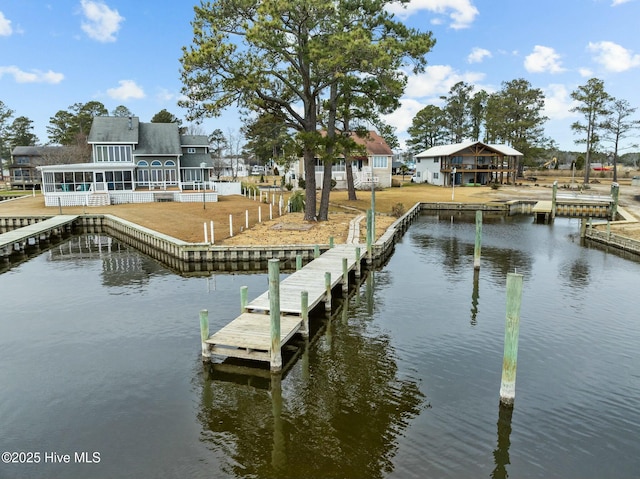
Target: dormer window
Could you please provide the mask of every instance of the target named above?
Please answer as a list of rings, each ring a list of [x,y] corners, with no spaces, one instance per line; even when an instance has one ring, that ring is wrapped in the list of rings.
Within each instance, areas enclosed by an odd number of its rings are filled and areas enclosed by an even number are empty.
[[[191,154],[195,154],[196,152],[196,148],[194,147],[188,147],[187,149],[187,153]]]

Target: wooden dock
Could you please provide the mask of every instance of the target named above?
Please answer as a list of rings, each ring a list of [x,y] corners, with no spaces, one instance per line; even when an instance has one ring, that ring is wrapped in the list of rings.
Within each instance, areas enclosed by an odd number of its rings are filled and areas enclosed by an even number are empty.
[[[552,212],[553,206],[553,202],[550,200],[542,200],[544,201],[539,201],[533,206],[532,211],[536,223],[548,223]]]
[[[57,216],[10,231],[6,233],[0,234],[0,256],[8,256],[16,251],[23,251],[27,244],[36,244],[43,240],[47,240],[54,235],[59,235],[64,229],[70,229],[71,225],[78,217],[78,215],[57,215]]]
[[[324,301],[326,310],[331,310],[331,290],[341,284],[344,290],[348,289],[348,278],[350,271],[355,270],[358,276],[360,272],[360,245],[347,244],[335,246],[284,279],[279,285],[280,325],[280,349],[297,333],[308,334],[306,313]],[[267,291],[248,303],[241,314],[230,323],[204,341],[208,346],[208,352],[213,355],[270,362],[272,358],[272,332],[269,291]],[[301,298],[304,290],[308,294],[307,309],[303,307]]]

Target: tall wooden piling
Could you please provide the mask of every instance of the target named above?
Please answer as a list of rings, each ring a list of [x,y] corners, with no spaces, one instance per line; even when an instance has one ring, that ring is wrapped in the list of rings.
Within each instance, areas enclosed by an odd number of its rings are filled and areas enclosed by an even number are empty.
[[[308,299],[308,291],[301,291],[301,309],[302,329],[301,333],[303,337],[308,338],[309,336],[309,322]]]
[[[270,312],[271,338],[270,357],[270,367],[271,371],[280,371],[282,368],[282,361],[280,339],[281,332],[280,323],[280,290],[279,277],[280,271],[278,259],[269,259],[268,264],[269,288]]]
[[[242,286],[240,290],[240,294],[241,304],[240,312],[243,313],[247,310],[246,309],[248,302],[248,286]]]
[[[372,211],[367,209],[366,227],[367,231],[366,236],[366,243],[368,257],[366,261],[371,262],[372,258]]]
[[[342,289],[343,293],[347,293],[349,288],[349,278],[348,259],[346,258],[342,258]]]
[[[331,274],[330,272],[325,272],[325,310],[327,311],[331,311],[331,303],[332,299]]]
[[[481,259],[481,249],[482,227],[482,211],[478,210],[476,212],[476,225],[475,236],[474,259],[474,269],[480,269]]]
[[[201,335],[202,357],[203,361],[208,360],[211,356],[208,343],[205,341],[209,339],[209,331],[208,310],[200,310],[200,327]]]
[[[619,184],[615,182],[614,181],[611,185],[611,194],[613,201],[611,205],[611,219],[615,221],[616,220],[618,203],[619,195]]]
[[[506,288],[507,293],[505,330],[504,351],[501,386],[500,391],[500,402],[507,406],[512,406],[514,402],[517,362],[520,310],[522,294],[523,278],[522,274],[512,273],[508,273]]]
[[[558,185],[557,180],[553,182],[552,197],[552,204],[550,216],[550,221],[553,221],[556,215],[557,205],[557,193]]]
[[[301,254],[297,254],[296,257],[296,271],[299,271],[301,268],[302,270],[302,256]]]
[[[355,277],[360,279],[361,275],[361,250],[359,246],[355,248]]]

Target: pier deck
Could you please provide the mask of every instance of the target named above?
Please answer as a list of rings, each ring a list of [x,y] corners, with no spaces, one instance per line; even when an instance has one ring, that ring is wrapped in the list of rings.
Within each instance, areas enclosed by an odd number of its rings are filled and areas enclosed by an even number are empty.
[[[288,340],[304,328],[302,317],[301,294],[303,290],[308,292],[308,310],[312,309],[322,301],[327,301],[327,289],[325,283],[325,272],[331,273],[331,288],[343,283],[343,258],[347,258],[347,274],[359,265],[356,259],[356,248],[360,245],[347,244],[335,246],[280,282],[280,347],[284,346]],[[230,323],[209,337],[206,341],[210,348],[210,353],[215,355],[270,362],[271,335],[270,314],[270,301],[268,291],[248,303],[244,312]]]
[[[8,256],[12,251],[24,249],[25,244],[31,239],[38,243],[42,236],[47,238],[58,230],[64,228],[74,222],[78,217],[78,215],[58,215],[49,219],[16,229],[0,235],[0,256]]]

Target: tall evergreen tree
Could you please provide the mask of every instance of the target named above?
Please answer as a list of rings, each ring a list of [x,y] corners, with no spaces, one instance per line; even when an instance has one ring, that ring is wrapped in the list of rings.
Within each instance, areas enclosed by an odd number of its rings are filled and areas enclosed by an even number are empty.
[[[584,122],[577,121],[572,124],[571,127],[575,134],[584,135],[575,141],[578,144],[585,144],[586,148],[584,181],[585,185],[589,183],[592,156],[595,151],[600,139],[600,133],[604,127],[604,121],[610,113],[609,106],[610,96],[605,90],[603,81],[596,78],[592,78],[584,85],[580,86],[575,90],[571,94],[572,99],[580,103],[570,110],[583,115]]]
[[[452,86],[447,96],[441,96],[441,99],[445,101],[445,105],[443,109],[445,113],[446,123],[451,143],[459,143],[467,139],[471,138],[471,119],[470,108],[471,94],[473,90],[473,86],[461,81]]]
[[[411,59],[415,71],[422,71],[426,63],[424,56],[433,46],[432,34],[418,32],[395,20],[385,8],[391,0],[344,0],[338,3],[320,0],[217,0],[195,8],[193,46],[184,49],[181,61],[184,99],[180,104],[188,108],[190,118],[219,115],[228,106],[237,104],[252,111],[261,111],[282,117],[288,127],[298,132],[298,137],[303,146],[304,169],[307,173],[305,219],[327,219],[329,188],[323,188],[319,216],[316,205],[315,152],[324,141],[318,131],[318,108],[323,98],[327,98],[334,116],[327,119],[327,132],[335,137],[334,127],[339,92],[336,83],[352,74],[367,76],[382,72],[403,76],[400,69],[407,59]],[[331,180],[325,164],[325,182]]]
[[[636,112],[637,108],[632,108],[627,100],[617,99],[612,99],[609,116],[605,121],[603,126],[605,131],[605,135],[604,139],[611,141],[614,147],[613,156],[613,181],[617,183],[617,160],[620,147],[620,143],[632,130],[640,128],[640,120],[633,120],[628,118]]]
[[[447,133],[445,113],[441,108],[435,105],[428,105],[419,111],[413,119],[411,126],[406,130],[410,137],[407,141],[407,146],[416,153],[418,153],[437,145],[444,144],[447,139]]]
[[[25,116],[20,116],[16,118],[8,129],[8,137],[12,146],[35,146],[39,141],[38,137],[33,132],[33,121]]]

